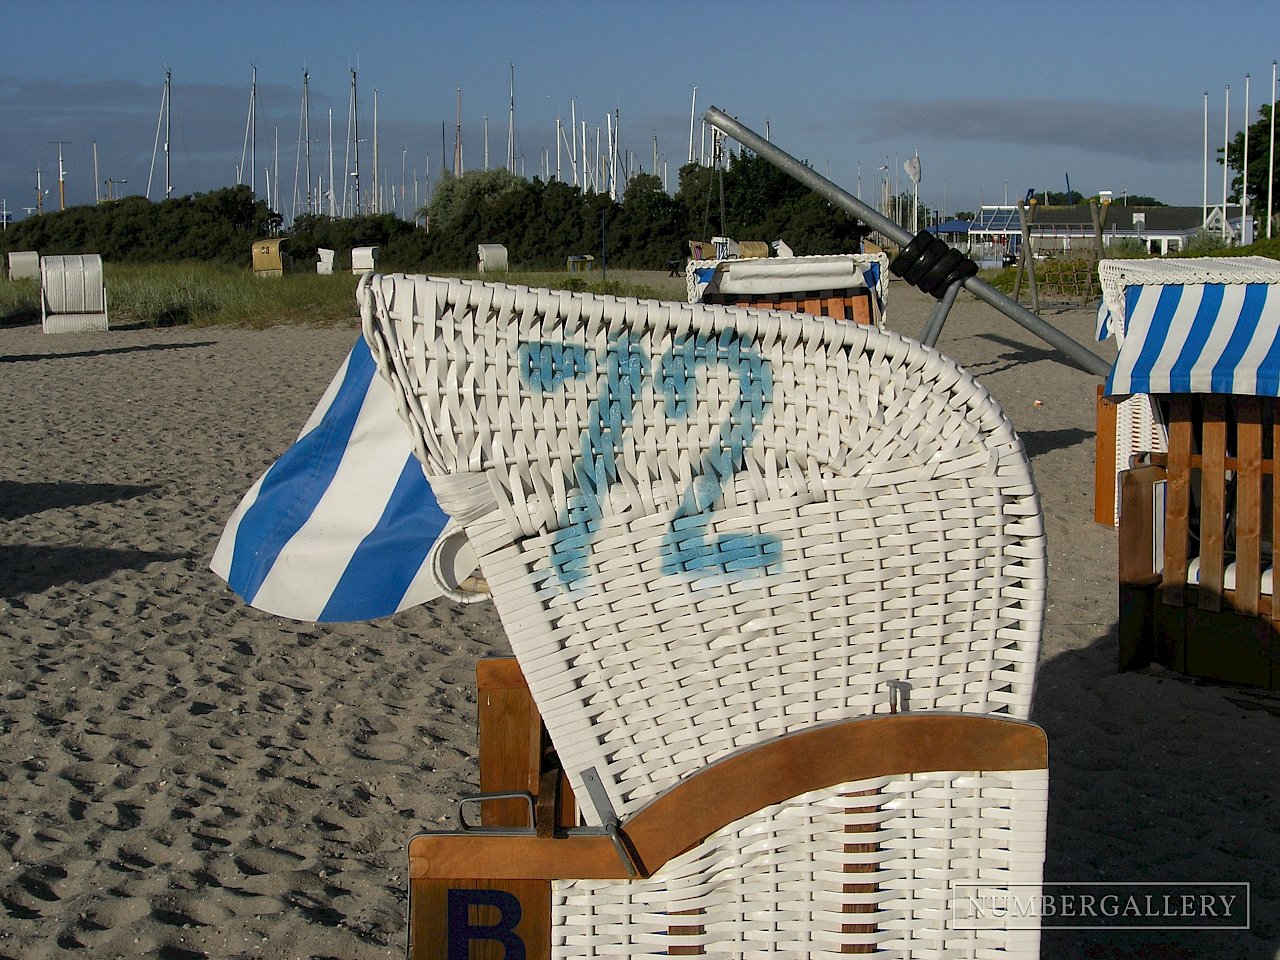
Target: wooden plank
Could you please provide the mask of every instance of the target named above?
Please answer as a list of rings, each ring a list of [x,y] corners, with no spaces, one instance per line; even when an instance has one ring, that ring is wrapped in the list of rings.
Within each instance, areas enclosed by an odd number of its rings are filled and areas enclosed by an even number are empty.
[[[1237,397],[1233,400],[1237,430],[1236,452],[1240,463],[1236,478],[1235,543],[1236,578],[1235,583],[1235,607],[1242,613],[1255,616],[1259,613],[1260,585],[1261,579],[1262,483],[1263,439],[1261,401],[1256,397]]]
[[[1125,471],[1120,474],[1121,501],[1118,534],[1118,579],[1121,584],[1149,584],[1156,578],[1153,550],[1153,533],[1157,520],[1154,516],[1153,487],[1168,477],[1164,468],[1149,466]]]
[[[845,721],[794,733],[732,755],[687,778],[640,810],[623,828],[643,876],[650,876],[674,857],[690,849],[721,828],[757,810],[810,791],[864,778],[942,770],[1011,770],[1044,769],[1047,765],[1047,743],[1043,731],[1035,724],[989,716],[946,714],[899,714]],[[409,844],[410,878],[476,876],[510,879],[626,878],[626,869],[608,837],[575,835],[549,839],[527,834],[425,834],[413,838]]]
[[[1188,562],[1188,548],[1190,501],[1190,462],[1192,443],[1192,398],[1187,395],[1175,395],[1170,398],[1168,469],[1165,526],[1165,551],[1163,577],[1160,593],[1162,603],[1181,607],[1185,601],[1185,587]]]
[[[489,657],[477,662],[477,697],[478,701],[480,792],[524,791],[536,796],[539,829],[571,827],[577,823],[576,803],[566,774],[561,770],[524,677],[514,657]],[[486,801],[481,808],[481,825],[528,827],[528,806],[522,801]]]
[[[823,301],[821,297],[816,295],[811,294],[805,298],[802,308],[802,312],[814,316],[822,316]]]
[[[545,880],[497,880],[486,878],[457,878],[438,880],[419,880],[410,885],[409,960],[451,960],[458,956],[476,960],[509,960],[514,956],[523,956],[527,960],[551,960],[551,883]]]
[[[542,771],[542,724],[531,694],[514,658],[485,658],[477,662],[478,743],[480,788],[483,793],[519,791],[538,796]],[[481,805],[481,823],[485,826],[530,827],[528,804],[518,800],[487,801]]]
[[[1200,471],[1200,540],[1199,549],[1200,571],[1197,595],[1199,609],[1216,612],[1221,606],[1225,560],[1225,464],[1227,432],[1225,395],[1202,395],[1202,467]]]
[[[873,304],[873,293],[869,288],[860,291],[856,291],[846,299],[850,317],[855,322],[866,325],[871,325],[875,323]]]
[[[1096,411],[1094,506],[1094,522],[1110,527],[1115,525],[1115,502],[1117,481],[1116,476],[1117,404],[1103,396],[1103,384],[1098,384],[1097,388]]]
[[[1280,474],[1273,474],[1271,486],[1271,533],[1273,577],[1271,602],[1269,619],[1271,628],[1270,639],[1280,631],[1280,603],[1276,602],[1276,595],[1280,590],[1280,572],[1277,561],[1280,556]],[[1280,424],[1276,415],[1278,407],[1277,401],[1269,397],[1263,405],[1263,414],[1271,429],[1272,444],[1269,453],[1272,464],[1280,463]]]
[[[1224,461],[1225,466],[1228,471],[1236,471],[1242,468],[1240,458],[1229,454]],[[1155,465],[1167,467],[1168,463],[1168,455],[1161,453],[1152,453],[1149,458],[1151,463]],[[1274,463],[1273,459],[1267,458],[1262,461],[1261,473],[1265,476],[1275,474]],[[1190,459],[1190,464],[1193,469],[1200,469],[1203,465],[1202,456],[1193,453]]]

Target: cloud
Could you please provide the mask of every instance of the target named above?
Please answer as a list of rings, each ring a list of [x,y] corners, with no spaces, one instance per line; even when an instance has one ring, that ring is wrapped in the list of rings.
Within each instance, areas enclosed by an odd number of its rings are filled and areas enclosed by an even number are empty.
[[[966,141],[1023,146],[1054,146],[1101,153],[1144,162],[1180,162],[1201,157],[1203,148],[1202,111],[1135,103],[1078,102],[1046,100],[997,100],[960,99],[923,102],[888,100],[863,102],[863,116],[849,122],[854,127],[884,141],[926,137],[939,141]]]

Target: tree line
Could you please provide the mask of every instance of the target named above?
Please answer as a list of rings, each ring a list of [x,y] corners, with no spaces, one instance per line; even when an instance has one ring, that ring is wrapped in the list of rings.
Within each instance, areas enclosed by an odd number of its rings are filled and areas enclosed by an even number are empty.
[[[668,195],[657,176],[643,174],[632,177],[619,201],[557,181],[526,180],[501,169],[442,176],[415,224],[389,214],[341,218],[305,214],[284,230],[281,217],[243,185],[155,202],[137,196],[26,218],[0,233],[0,251],[36,250],[42,254],[98,253],[108,262],[141,263],[199,261],[249,266],[252,242],[266,237],[287,236],[284,248],[299,269],[307,269],[320,247],[336,249],[339,268],[354,246],[379,246],[381,269],[411,271],[453,271],[475,269],[478,243],[500,243],[507,247],[510,265],[518,269],[563,269],[569,256],[591,255],[619,268],[661,269],[688,256],[688,242],[723,235],[739,240],[784,241],[798,254],[855,252],[867,228],[758,157],[744,153],[722,170],[689,164],[682,168],[677,193]]]

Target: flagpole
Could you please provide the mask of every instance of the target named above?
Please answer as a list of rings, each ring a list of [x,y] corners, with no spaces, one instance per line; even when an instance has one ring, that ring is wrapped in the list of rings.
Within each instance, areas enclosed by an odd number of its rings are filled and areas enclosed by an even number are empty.
[[[918,151],[916,151],[914,157],[916,164],[913,170],[913,193],[912,230],[913,234],[918,232],[918,190],[920,177]]]
[[[1203,175],[1202,210],[1202,229],[1207,223],[1208,172],[1209,154],[1208,99],[1210,94],[1205,90],[1204,97],[1204,142]]]
[[[1245,219],[1247,215],[1248,191],[1248,151],[1249,129],[1250,74],[1246,72],[1243,135],[1242,186],[1240,201],[1241,205],[1241,237],[1243,241],[1245,234]]]
[[[1277,70],[1277,61],[1273,60],[1271,101],[1270,99],[1270,134],[1267,217],[1267,239],[1272,238],[1272,220],[1275,140],[1275,113]]]
[[[1223,171],[1222,184],[1222,235],[1224,242],[1228,236],[1227,209],[1228,183],[1228,149],[1229,127],[1229,84],[1227,84],[1225,90],[1224,123]]]

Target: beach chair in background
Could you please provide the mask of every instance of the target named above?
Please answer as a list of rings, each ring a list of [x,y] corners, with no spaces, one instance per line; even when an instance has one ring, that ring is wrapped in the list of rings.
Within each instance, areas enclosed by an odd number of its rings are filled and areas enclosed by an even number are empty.
[[[719,260],[692,260],[685,266],[689,301],[805,313],[816,316],[828,316],[865,324],[883,325],[888,289],[888,259],[884,254],[862,255],[845,255]]]
[[[376,270],[379,253],[379,246],[362,246],[353,248],[351,252],[351,270],[354,275],[360,275],[366,272]]]
[[[326,248],[317,248],[317,275],[332,275],[335,256],[335,250]]]
[[[108,329],[108,319],[106,295],[101,257],[96,254],[47,256],[40,259],[42,329],[46,333],[58,333],[104,331]]]
[[[504,273],[508,271],[508,250],[503,244],[479,244],[477,252],[478,262],[478,272],[483,273]]]
[[[283,250],[289,238],[273,238],[255,241],[252,248],[252,266],[255,277],[280,277],[291,268],[291,257]]]
[[[454,582],[475,567],[498,610],[518,661],[480,664],[481,789],[508,788],[462,804],[463,830],[417,836],[410,842],[412,956],[463,957],[470,946],[511,957],[781,952],[791,957],[850,953],[1038,956],[1039,931],[982,916],[973,906],[1038,892],[1044,855],[1047,773],[1043,732],[1028,723],[1045,601],[1045,545],[1039,500],[1020,438],[986,390],[943,355],[868,325],[830,323],[788,313],[626,299],[400,275],[364,278],[358,291],[366,339],[406,423],[439,505],[452,519],[438,568]]]
[[[38,253],[34,251],[9,251],[8,256],[8,276],[11,281],[30,279],[40,280],[40,258]]]
[[[1156,407],[1167,441],[1137,455],[1119,477],[1119,522],[1120,666],[1127,669],[1157,663],[1192,676],[1280,689],[1280,648],[1273,580],[1274,544],[1280,541],[1280,486],[1276,484],[1277,401],[1280,396],[1280,262],[1260,257],[1163,261],[1102,261],[1123,280],[1111,321],[1122,346],[1104,391],[1112,399],[1143,396]]]

